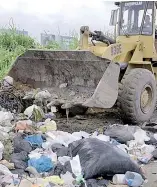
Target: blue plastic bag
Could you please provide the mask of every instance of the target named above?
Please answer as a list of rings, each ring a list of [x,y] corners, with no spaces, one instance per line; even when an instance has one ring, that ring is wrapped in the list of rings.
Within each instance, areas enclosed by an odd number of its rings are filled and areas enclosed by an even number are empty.
[[[39,159],[33,158],[29,160],[28,161],[28,166],[32,166],[32,167],[36,168],[36,169],[38,172],[39,173],[47,172],[53,168],[53,164],[50,158],[49,158],[45,156],[41,156]]]
[[[29,135],[31,136],[26,136],[24,139],[29,142],[32,146],[36,146],[41,147],[43,142],[42,136],[40,135]]]

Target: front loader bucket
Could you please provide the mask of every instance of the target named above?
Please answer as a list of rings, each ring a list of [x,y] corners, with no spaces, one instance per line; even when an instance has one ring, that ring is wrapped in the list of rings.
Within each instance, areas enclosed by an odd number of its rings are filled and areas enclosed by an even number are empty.
[[[105,71],[109,64],[109,61],[96,56],[88,51],[51,51],[33,50],[29,50],[22,55],[18,57],[9,73],[9,75],[13,77],[15,81],[25,84],[31,85],[34,88],[45,88],[49,90],[52,94],[57,94],[58,98],[64,99],[70,101],[79,100],[80,103],[84,103],[84,102],[89,100],[93,94],[95,90],[102,92],[101,97],[103,96],[103,89],[96,89],[98,85],[100,87],[99,81],[103,78],[103,79],[107,79],[107,76],[103,76]],[[105,107],[105,101],[103,106],[102,103],[100,108],[108,108],[107,104],[106,105],[107,107]],[[110,72],[112,75],[112,81],[114,78],[115,72]],[[90,102],[90,107],[98,107],[96,106],[92,106],[92,103],[95,104],[95,102]],[[114,69],[117,71],[116,68],[110,67],[111,71]],[[108,94],[111,94],[108,87]],[[111,98],[116,101],[117,98]],[[115,86],[111,87],[114,88],[118,88]],[[115,91],[112,88],[112,93]],[[110,97],[107,99],[111,99]]]

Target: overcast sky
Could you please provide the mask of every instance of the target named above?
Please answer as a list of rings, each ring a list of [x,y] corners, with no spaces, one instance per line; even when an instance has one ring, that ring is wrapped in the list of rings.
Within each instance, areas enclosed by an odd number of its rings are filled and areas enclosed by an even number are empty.
[[[67,35],[74,30],[79,31],[80,26],[85,25],[89,25],[92,30],[103,30],[113,29],[108,26],[109,25],[110,15],[111,10],[115,8],[114,3],[110,1],[98,0],[0,0],[0,27],[7,27],[9,22],[10,18],[12,18],[18,29],[23,29],[28,31],[30,35],[38,39],[38,41],[40,37],[40,33],[46,31],[47,33],[58,34],[59,32],[63,35]]]

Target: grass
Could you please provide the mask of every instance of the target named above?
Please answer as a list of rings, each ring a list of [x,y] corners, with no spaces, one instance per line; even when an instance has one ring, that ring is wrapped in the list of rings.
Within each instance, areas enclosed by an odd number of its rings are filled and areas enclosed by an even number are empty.
[[[49,42],[48,45],[43,47],[32,38],[30,36],[26,36],[22,34],[17,34],[16,29],[13,27],[10,28],[12,29],[6,29],[8,30],[2,29],[0,31],[0,80],[7,74],[14,62],[16,58],[27,50],[32,48],[41,49],[46,49],[57,50],[62,49],[62,45],[64,45],[65,44],[60,44],[54,41]],[[74,37],[74,41],[73,39],[70,43],[69,49],[76,49],[78,45],[78,38]]]

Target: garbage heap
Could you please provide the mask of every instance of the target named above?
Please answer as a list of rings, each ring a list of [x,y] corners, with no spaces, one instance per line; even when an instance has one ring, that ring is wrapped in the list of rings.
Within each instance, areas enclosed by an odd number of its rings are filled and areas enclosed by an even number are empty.
[[[99,133],[96,131],[92,134],[82,131],[70,133],[57,130],[56,118],[55,114],[56,110],[54,106],[51,106],[51,112],[45,112],[42,107],[34,104],[26,108],[24,112],[18,115],[2,109],[0,112],[0,186],[7,186],[11,187],[15,186],[26,187],[39,187],[64,186],[71,187],[75,186],[100,187],[104,186],[104,187],[120,185],[136,187],[140,186],[146,181],[145,172],[142,168],[142,164],[147,164],[157,157],[157,150],[155,146],[157,143],[157,134],[143,129],[137,126],[132,126],[116,124],[107,127],[103,133]]]
[[[97,132],[91,134],[82,131],[70,133],[57,130],[57,125],[54,117],[56,116],[51,114],[53,113],[45,114],[40,107],[36,105],[32,105],[23,112],[25,113],[18,115],[18,116],[6,111],[0,111],[0,186],[22,186],[20,187],[42,186],[46,187],[51,186],[109,186],[118,184],[122,184],[130,186],[139,186],[144,183],[145,178],[145,174],[140,164],[146,164],[157,157],[157,151],[154,146],[157,142],[157,134],[149,133],[137,126],[120,125],[116,124],[108,127],[102,135]]]

